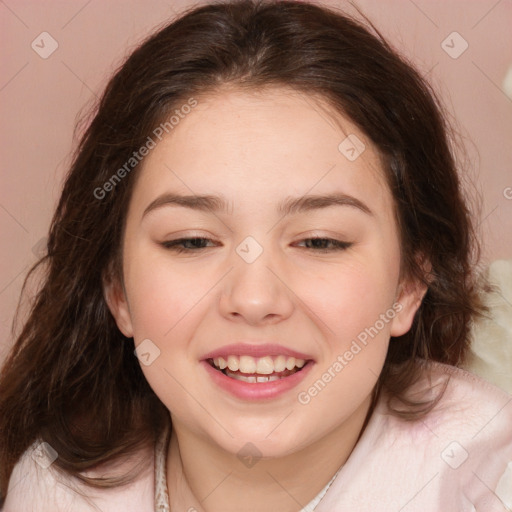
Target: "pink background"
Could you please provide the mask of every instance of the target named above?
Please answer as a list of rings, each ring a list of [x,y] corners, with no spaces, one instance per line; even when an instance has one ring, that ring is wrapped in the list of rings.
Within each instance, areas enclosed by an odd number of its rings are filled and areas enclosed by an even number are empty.
[[[73,130],[79,114],[86,111],[101,93],[107,79],[133,48],[148,34],[184,9],[197,3],[184,0],[121,1],[77,0],[55,1],[5,0],[0,3],[0,112],[1,148],[0,227],[2,237],[0,279],[0,361],[12,342],[10,330],[23,279],[47,231],[74,145]],[[471,166],[469,174],[481,197],[480,229],[484,245],[483,262],[512,258],[512,189],[512,101],[504,92],[504,79],[512,61],[512,2],[508,0],[457,1],[401,0],[357,0],[357,4],[391,42],[429,78],[440,93],[467,146]],[[442,48],[442,42],[455,31],[470,45],[457,59],[452,58]],[[58,44],[57,50],[44,60],[30,47],[33,41],[43,49],[39,35],[47,31]],[[348,2],[328,1],[328,5],[337,6],[350,13],[355,12]],[[456,51],[463,42],[456,37],[447,43]],[[44,49],[49,50],[49,40],[45,39]]]

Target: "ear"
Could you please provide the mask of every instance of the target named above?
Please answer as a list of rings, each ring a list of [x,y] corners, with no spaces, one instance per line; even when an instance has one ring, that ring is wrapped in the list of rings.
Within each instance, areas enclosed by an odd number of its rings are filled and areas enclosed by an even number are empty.
[[[125,291],[118,278],[109,278],[108,280],[104,280],[103,291],[107,305],[113,316],[120,331],[127,337],[133,337],[133,329],[129,307]]]
[[[397,288],[396,308],[394,308],[397,313],[391,323],[391,336],[396,337],[406,334],[410,329],[413,323],[414,317],[421,304],[424,296],[429,286],[417,278],[408,278],[402,280]],[[422,265],[425,275],[429,275],[431,269],[430,264],[426,265]]]

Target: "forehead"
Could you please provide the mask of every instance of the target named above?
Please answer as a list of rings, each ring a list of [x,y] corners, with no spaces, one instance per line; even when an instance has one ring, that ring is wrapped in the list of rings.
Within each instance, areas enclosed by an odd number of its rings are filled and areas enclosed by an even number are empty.
[[[233,199],[233,203],[259,198],[260,202],[278,202],[285,195],[303,195],[307,193],[329,193],[337,189],[349,194],[362,195],[378,207],[387,208],[391,199],[377,151],[366,137],[350,120],[339,114],[319,99],[284,88],[268,88],[260,91],[223,90],[196,99],[197,104],[188,114],[183,115],[144,160],[134,195],[135,200],[150,201],[154,195],[168,189],[185,193],[218,193]]]

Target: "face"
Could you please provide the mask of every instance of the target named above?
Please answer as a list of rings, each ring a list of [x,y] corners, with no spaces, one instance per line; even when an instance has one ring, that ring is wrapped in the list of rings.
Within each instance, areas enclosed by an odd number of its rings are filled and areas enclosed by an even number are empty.
[[[121,331],[135,340],[143,372],[152,388],[169,410],[175,427],[191,433],[233,454],[250,441],[266,456],[280,456],[302,449],[346,424],[368,399],[383,365],[390,337],[408,331],[422,295],[416,287],[400,282],[400,249],[391,193],[386,185],[379,158],[369,139],[348,120],[338,115],[336,123],[318,103],[283,88],[254,93],[231,90],[202,99],[147,156],[138,177],[128,211],[123,249],[124,293],[114,286],[107,289],[107,299]],[[354,134],[366,147],[354,144]]]

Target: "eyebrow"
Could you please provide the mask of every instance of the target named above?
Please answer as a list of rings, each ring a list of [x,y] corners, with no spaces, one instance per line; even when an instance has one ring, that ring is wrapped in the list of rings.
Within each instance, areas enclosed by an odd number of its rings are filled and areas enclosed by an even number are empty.
[[[352,196],[342,193],[333,193],[325,195],[307,195],[297,198],[288,198],[281,203],[278,208],[278,212],[285,216],[290,214],[335,206],[347,206],[355,208],[369,215],[374,215],[369,207],[360,200]]]
[[[334,206],[346,206],[355,208],[369,215],[373,215],[373,213],[367,205],[360,200],[352,196],[342,193],[334,193],[325,195],[307,195],[297,198],[289,197],[279,204],[277,209],[278,213],[284,216]],[[229,210],[229,203],[224,197],[212,195],[183,195],[171,193],[165,193],[158,197],[149,204],[144,211],[142,218],[150,212],[165,206],[178,206],[200,211],[209,211],[213,213],[222,212],[227,213]]]

